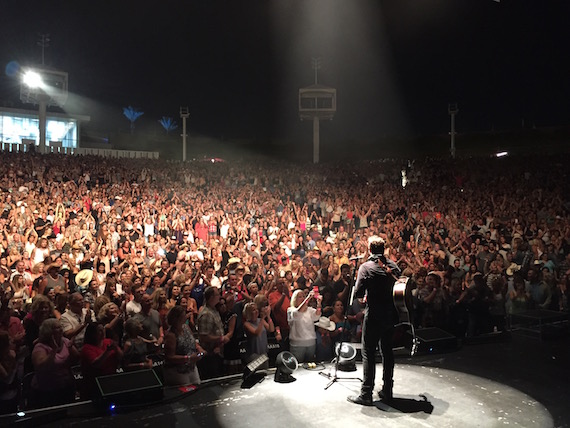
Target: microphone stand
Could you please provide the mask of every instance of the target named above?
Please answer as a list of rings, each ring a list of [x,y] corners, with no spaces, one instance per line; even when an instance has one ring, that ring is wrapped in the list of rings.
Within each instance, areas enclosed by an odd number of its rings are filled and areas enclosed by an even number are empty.
[[[340,340],[333,350],[336,355],[333,361],[335,362],[334,375],[330,374],[330,368],[328,374],[323,371],[319,372],[319,375],[326,377],[331,381],[325,386],[324,390],[326,390],[339,380],[358,380],[362,383],[362,379],[355,377],[348,377],[338,378],[338,369],[340,360],[340,356],[346,331],[346,325],[349,325],[348,320],[348,311],[353,302],[353,288],[356,282],[356,276],[359,256],[358,258],[350,259],[356,261],[352,271],[352,282],[348,283],[347,287],[349,287],[348,294],[348,301],[344,309],[344,315],[342,331]],[[338,353],[335,351],[338,346]]]

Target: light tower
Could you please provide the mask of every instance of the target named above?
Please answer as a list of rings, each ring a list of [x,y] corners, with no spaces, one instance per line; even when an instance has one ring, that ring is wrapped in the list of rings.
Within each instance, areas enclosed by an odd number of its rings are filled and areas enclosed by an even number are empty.
[[[451,127],[450,134],[451,142],[450,151],[452,158],[455,158],[456,153],[455,142],[455,134],[456,136],[455,127],[455,116],[458,112],[459,110],[457,104],[458,103],[449,103],[448,106],[448,114],[450,115],[451,119]]]
[[[187,137],[186,126],[186,120],[189,118],[189,114],[188,107],[180,107],[180,117],[182,118],[183,126],[182,136],[183,144],[183,162],[187,161],[186,160]]]
[[[315,80],[313,85],[299,89],[299,115],[301,120],[313,120],[313,163],[319,163],[320,120],[332,120],[336,111],[336,89],[318,84],[318,71],[321,66],[321,58],[312,58],[312,66],[314,70]]]
[[[22,102],[27,103],[34,104],[39,106],[39,152],[44,154],[46,146],[46,118],[47,106],[52,105],[62,107],[67,100],[68,94],[68,73],[43,67],[31,67],[23,70],[20,88],[20,98]]]

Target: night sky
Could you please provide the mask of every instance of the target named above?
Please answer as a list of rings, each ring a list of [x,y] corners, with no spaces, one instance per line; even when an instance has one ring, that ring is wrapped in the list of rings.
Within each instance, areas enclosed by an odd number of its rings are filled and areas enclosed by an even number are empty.
[[[570,1],[566,0],[323,0],[90,0],[16,0],[3,0],[0,9],[0,59],[3,69],[13,60],[23,66],[41,62],[41,50],[37,45],[40,33],[49,33],[51,41],[45,52],[46,64],[68,72],[70,95],[65,111],[92,116],[91,128],[129,127],[121,109],[129,104],[145,112],[140,121],[155,122],[164,115],[178,118],[180,105],[190,107],[189,130],[194,133],[219,138],[286,138],[309,135],[311,125],[299,121],[297,111],[297,89],[313,83],[312,56],[323,58],[318,82],[338,89],[338,110],[333,122],[323,125],[324,132],[336,139],[370,138],[395,135],[408,136],[448,132],[447,102],[457,102],[460,110],[457,120],[458,130],[466,132],[521,128],[522,119],[539,127],[568,125],[570,114],[570,24]],[[0,99],[3,105],[18,107],[18,80],[3,72],[0,81]]]

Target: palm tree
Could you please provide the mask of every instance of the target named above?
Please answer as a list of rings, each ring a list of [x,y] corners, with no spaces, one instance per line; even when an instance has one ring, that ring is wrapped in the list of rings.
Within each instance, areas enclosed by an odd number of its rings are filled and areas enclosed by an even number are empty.
[[[135,126],[134,123],[138,118],[144,114],[144,112],[136,110],[136,109],[131,106],[129,106],[123,108],[123,113],[131,123],[130,129],[132,134],[134,131]]]
[[[165,130],[167,134],[171,131],[172,131],[178,128],[177,124],[172,118],[163,116],[159,121],[159,122]]]

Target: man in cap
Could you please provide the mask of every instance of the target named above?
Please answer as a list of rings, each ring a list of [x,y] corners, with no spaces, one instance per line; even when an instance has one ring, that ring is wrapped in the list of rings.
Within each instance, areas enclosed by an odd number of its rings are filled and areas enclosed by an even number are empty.
[[[46,270],[48,274],[47,277],[47,289],[55,289],[56,293],[68,291],[66,289],[66,283],[64,277],[59,273],[60,267],[57,263],[53,263],[48,266]]]

